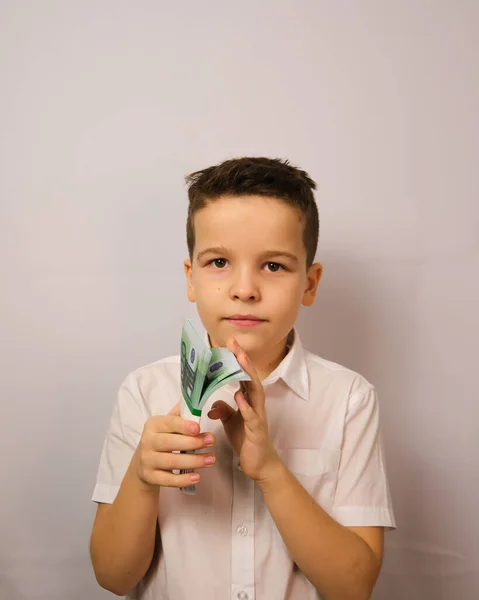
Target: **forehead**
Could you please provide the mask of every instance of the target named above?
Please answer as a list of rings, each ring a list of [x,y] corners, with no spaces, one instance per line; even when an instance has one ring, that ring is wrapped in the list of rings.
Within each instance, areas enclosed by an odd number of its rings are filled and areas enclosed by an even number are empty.
[[[302,215],[298,208],[290,205],[281,199],[258,196],[227,196],[208,201],[207,205],[196,213],[194,222],[195,230],[196,248],[211,244],[229,247],[239,246],[253,249],[273,246],[284,249],[287,247],[298,252],[303,245],[303,224]]]

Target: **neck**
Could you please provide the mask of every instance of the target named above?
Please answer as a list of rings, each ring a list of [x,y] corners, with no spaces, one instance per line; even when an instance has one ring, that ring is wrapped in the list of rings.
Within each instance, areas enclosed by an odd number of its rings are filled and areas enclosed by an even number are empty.
[[[251,354],[250,359],[257,373],[260,380],[262,381],[268,377],[279,365],[287,354],[287,343],[288,335],[266,353],[262,353],[257,357]]]

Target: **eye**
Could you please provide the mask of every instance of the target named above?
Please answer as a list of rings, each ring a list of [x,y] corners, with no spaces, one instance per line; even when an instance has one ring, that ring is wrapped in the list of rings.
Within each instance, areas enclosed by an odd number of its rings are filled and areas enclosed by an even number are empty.
[[[284,269],[284,267],[278,263],[274,262],[268,262],[267,264],[269,272],[277,272]]]
[[[212,265],[216,268],[219,269],[221,269],[225,267],[227,263],[226,259],[220,258],[216,259],[214,259],[207,264]]]

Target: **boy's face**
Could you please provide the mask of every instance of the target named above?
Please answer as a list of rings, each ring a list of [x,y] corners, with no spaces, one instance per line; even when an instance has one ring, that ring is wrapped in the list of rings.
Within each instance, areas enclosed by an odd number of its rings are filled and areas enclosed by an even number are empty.
[[[228,338],[233,336],[253,360],[267,357],[274,348],[280,348],[296,321],[301,305],[312,305],[321,275],[321,265],[315,264],[306,272],[306,251],[303,244],[303,224],[300,211],[278,199],[258,196],[229,196],[211,201],[194,216],[195,244],[192,260],[185,261],[189,301],[196,302],[199,315],[210,336],[213,347],[225,346]]]

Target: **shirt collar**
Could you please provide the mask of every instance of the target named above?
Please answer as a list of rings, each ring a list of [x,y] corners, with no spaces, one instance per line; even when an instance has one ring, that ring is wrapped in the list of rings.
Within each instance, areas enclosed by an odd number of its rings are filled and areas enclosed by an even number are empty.
[[[290,333],[288,337],[288,343],[289,350],[286,356],[274,371],[263,380],[263,386],[271,385],[281,378],[290,389],[305,401],[309,401],[309,379],[303,347],[297,331],[295,327]]]
[[[280,379],[282,379],[290,389],[305,401],[309,401],[309,379],[303,347],[298,333],[296,328],[293,328],[288,336],[287,342],[287,346],[289,350],[285,357],[275,370],[266,377],[262,382],[263,386],[271,385]],[[205,340],[209,347],[211,347],[208,333],[205,331]]]

